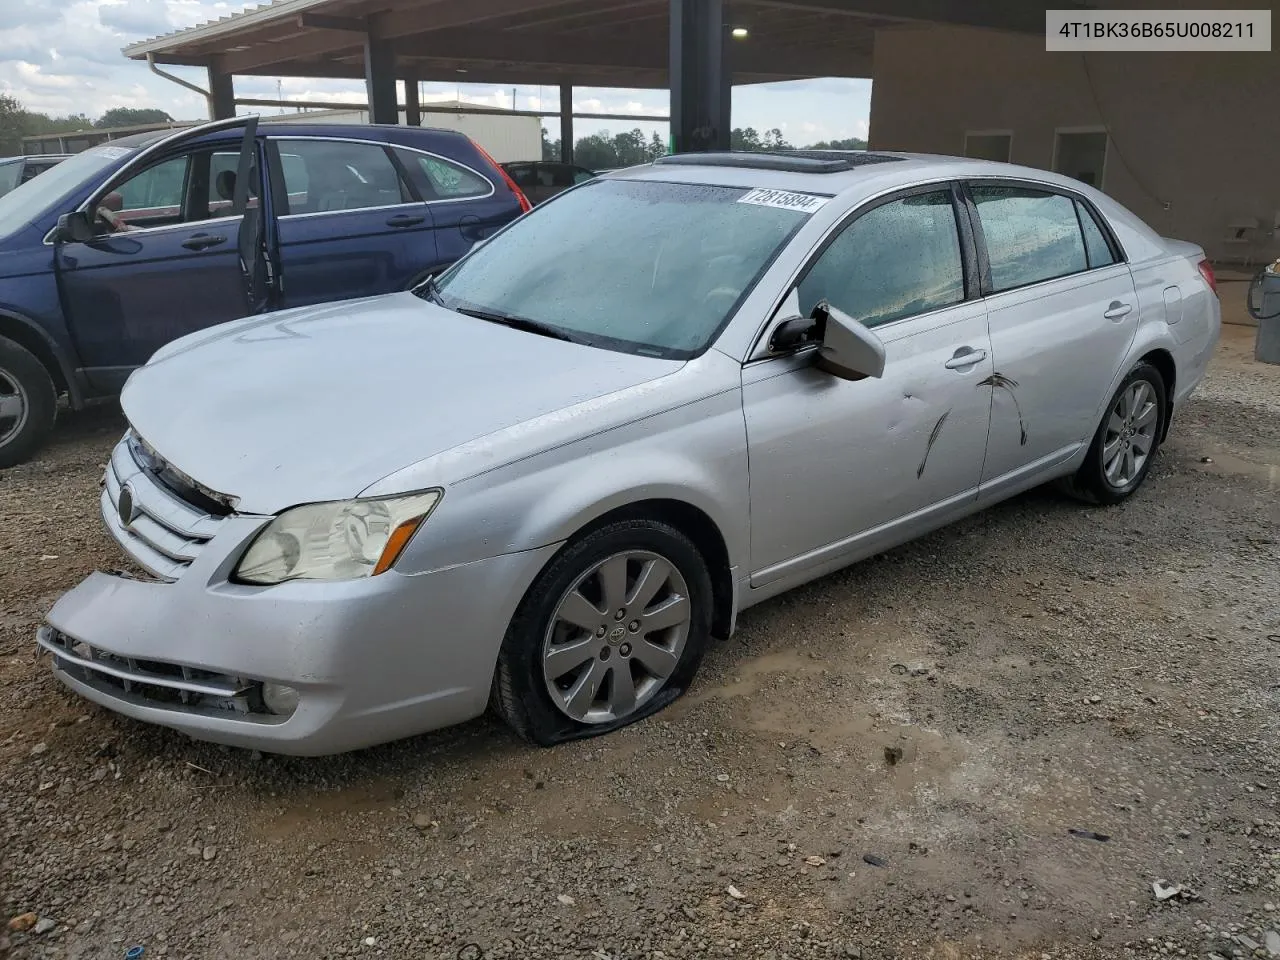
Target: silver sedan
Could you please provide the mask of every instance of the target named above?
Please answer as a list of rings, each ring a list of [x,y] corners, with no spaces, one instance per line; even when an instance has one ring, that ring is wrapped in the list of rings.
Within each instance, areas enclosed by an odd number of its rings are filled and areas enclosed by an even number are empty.
[[[103,520],[133,562],[132,574],[95,573],[58,601],[37,637],[61,681],[99,705],[210,740],[282,753],[324,755],[467,721],[492,706],[521,735],[541,745],[607,732],[657,712],[689,688],[710,638],[729,636],[742,609],[1049,480],[1088,502],[1113,505],[1138,491],[1179,408],[1203,376],[1220,330],[1214,278],[1199,247],[1162,238],[1101,192],[1044,171],[969,160],[859,152],[855,154],[674,157],[583,183],[514,223],[438,279],[408,293],[277,313],[216,327],[170,344],[130,378],[122,400],[131,427],[112,455],[101,494]]]

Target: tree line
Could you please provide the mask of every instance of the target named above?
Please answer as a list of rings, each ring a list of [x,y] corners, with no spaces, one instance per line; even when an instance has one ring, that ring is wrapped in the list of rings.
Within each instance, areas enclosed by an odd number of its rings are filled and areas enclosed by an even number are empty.
[[[612,135],[602,132],[576,139],[574,146],[574,163],[592,170],[612,169],[650,162],[668,152],[667,145],[657,131],[647,138],[639,128]],[[777,128],[762,132],[749,128],[734,128],[731,135],[731,149],[755,152],[764,152],[796,149]],[[817,142],[801,148],[816,150],[864,150],[867,145],[865,141],[857,138]],[[544,128],[542,138],[543,160],[559,160],[561,153],[560,138],[552,139]]]
[[[147,124],[173,122],[173,118],[163,110],[139,108],[112,108],[94,120],[84,114],[72,114],[64,116],[53,116],[24,108],[16,98],[0,93],[0,156],[22,154],[22,141],[24,137]]]

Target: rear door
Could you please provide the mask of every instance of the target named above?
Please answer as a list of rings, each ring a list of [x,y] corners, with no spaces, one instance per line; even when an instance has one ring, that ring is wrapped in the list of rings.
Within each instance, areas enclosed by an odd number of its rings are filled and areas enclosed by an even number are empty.
[[[94,208],[107,210],[95,223],[96,237],[85,243],[60,243],[55,250],[60,296],[89,378],[97,390],[118,390],[131,371],[167,342],[208,326],[242,316],[247,312],[236,241],[241,215],[217,196],[210,172],[228,156],[235,163],[243,147],[257,154],[257,142],[232,135],[226,141],[175,147],[123,172],[116,182],[106,185]],[[258,189],[255,183],[248,203],[256,205]],[[253,163],[251,177],[256,179],[260,163]]]
[[[272,168],[272,196],[275,213],[280,306],[292,307],[404,290],[437,260],[432,214],[385,143],[354,139],[274,136],[269,139]]]
[[[396,146],[396,154],[429,204],[434,219],[438,268],[448,266],[469,252],[473,245],[487,238],[518,215],[515,198],[505,184],[500,186],[484,172],[462,161],[410,147]]]
[[[1014,486],[1069,458],[1092,439],[1104,405],[1134,337],[1139,315],[1133,279],[1119,248],[1090,205],[1066,191],[1027,182],[973,181],[968,186],[983,272],[994,360],[991,428],[983,480],[984,490],[999,485]]]

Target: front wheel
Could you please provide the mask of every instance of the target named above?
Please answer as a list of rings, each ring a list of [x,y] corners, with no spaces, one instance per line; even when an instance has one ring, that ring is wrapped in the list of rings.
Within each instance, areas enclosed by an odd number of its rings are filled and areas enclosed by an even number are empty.
[[[1085,461],[1078,472],[1064,483],[1069,493],[1087,501],[1109,505],[1118,503],[1129,497],[1140,487],[1150,470],[1163,433],[1166,414],[1166,387],[1160,372],[1150,364],[1142,363],[1127,376],[1115,393],[1096,433]]]
[[[613,731],[659,711],[683,693],[695,674],[711,631],[712,587],[706,564],[694,544],[677,529],[654,519],[619,520],[590,532],[567,545],[540,575],[523,600],[504,638],[494,679],[492,702],[497,712],[524,738],[543,746]]]
[[[40,360],[16,342],[0,337],[0,469],[24,462],[40,445],[51,431],[56,417],[57,397],[55,385]]]

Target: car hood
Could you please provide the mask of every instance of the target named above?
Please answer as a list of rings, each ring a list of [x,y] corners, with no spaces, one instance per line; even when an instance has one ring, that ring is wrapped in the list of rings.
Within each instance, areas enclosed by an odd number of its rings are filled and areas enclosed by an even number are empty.
[[[269,514],[300,503],[351,498],[380,479],[411,464],[548,413],[641,385],[680,369],[682,362],[630,355],[552,339],[454,313],[406,293],[282,312],[223,325],[173,342],[129,378],[121,403],[133,429],[173,466],[212,490],[235,497],[242,512]]]

